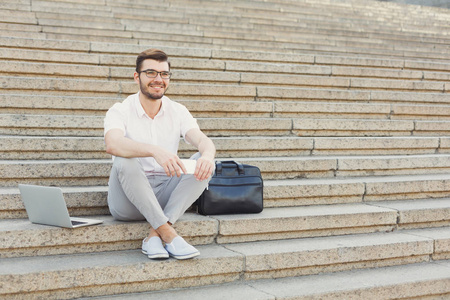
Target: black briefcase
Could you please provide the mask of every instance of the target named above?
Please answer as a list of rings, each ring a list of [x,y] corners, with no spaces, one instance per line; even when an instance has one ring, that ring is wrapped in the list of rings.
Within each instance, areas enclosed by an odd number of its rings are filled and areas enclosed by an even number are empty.
[[[197,201],[198,207],[198,212],[203,215],[237,214],[252,213],[260,213],[263,209],[263,181],[260,171],[258,167],[240,163],[233,161],[217,161],[215,173],[209,183],[209,187],[204,191]]]

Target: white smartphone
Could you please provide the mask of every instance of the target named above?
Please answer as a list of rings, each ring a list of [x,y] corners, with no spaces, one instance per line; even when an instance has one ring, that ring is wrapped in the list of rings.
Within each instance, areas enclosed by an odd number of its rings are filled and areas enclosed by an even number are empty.
[[[187,172],[186,174],[194,174],[196,166],[197,161],[196,160],[186,159],[181,159],[182,162],[185,167]]]

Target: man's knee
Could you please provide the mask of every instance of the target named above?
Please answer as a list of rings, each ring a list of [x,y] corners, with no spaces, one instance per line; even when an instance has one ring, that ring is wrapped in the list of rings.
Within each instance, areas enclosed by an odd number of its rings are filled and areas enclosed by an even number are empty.
[[[131,158],[115,157],[114,160],[113,164],[113,168],[115,168],[120,172],[125,174],[129,172],[136,173],[137,170],[142,169],[143,169],[141,164],[138,158]]]
[[[192,160],[198,160],[201,156],[200,152],[198,152],[196,153],[189,158]]]

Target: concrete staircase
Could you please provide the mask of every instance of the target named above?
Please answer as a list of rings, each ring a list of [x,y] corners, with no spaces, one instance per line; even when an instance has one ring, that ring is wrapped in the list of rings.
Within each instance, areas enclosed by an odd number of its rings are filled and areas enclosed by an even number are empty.
[[[450,34],[449,10],[357,0],[273,0],[215,1],[159,0],[1,0],[0,5],[0,299],[65,299],[102,296],[115,299],[370,299],[412,298],[443,299],[450,297]],[[263,174],[265,210],[257,215],[202,216],[191,210],[175,226],[179,233],[198,247],[202,255],[189,261],[151,261],[139,252],[140,245],[150,226],[144,222],[114,222],[107,209],[106,195],[111,159],[104,151],[103,116],[109,107],[138,90],[131,77],[137,53],[151,47],[161,48],[170,55],[174,74],[167,96],[186,105],[218,147],[218,158],[229,158],[259,166]],[[29,223],[16,185],[20,183],[62,186],[71,215],[89,215],[105,220],[103,225],[71,230]],[[188,157],[194,150],[183,142],[179,156]]]

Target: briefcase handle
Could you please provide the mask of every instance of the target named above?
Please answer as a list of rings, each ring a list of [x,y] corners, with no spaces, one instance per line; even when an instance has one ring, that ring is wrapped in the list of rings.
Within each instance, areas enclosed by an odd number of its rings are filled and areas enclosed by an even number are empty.
[[[235,161],[216,161],[216,173],[217,175],[221,175],[222,171],[222,163],[229,164],[231,163],[236,165],[237,166],[239,175],[243,175],[245,174],[244,167],[242,164]]]

